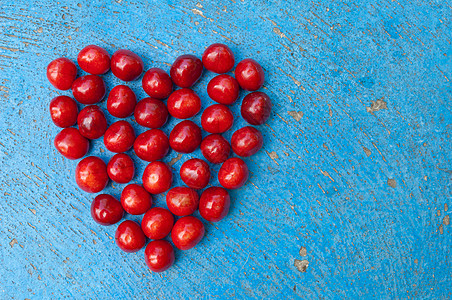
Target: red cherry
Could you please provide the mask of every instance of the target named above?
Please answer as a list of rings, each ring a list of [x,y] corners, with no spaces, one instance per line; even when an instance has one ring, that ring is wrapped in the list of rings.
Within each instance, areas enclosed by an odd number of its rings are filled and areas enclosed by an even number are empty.
[[[84,156],[88,152],[89,148],[89,141],[84,137],[80,133],[77,129],[73,128],[65,128],[57,134],[54,140],[54,145],[57,150],[65,157],[72,160],[78,159]]]
[[[265,78],[264,72],[262,68],[259,63],[252,59],[244,59],[236,66],[235,73],[235,77],[239,84],[242,89],[250,91],[255,91],[261,88],[263,85]]]
[[[201,60],[195,56],[191,55],[182,55],[177,58],[172,65],[170,70],[170,74],[173,81],[177,86],[184,88],[188,88],[195,84],[199,79],[201,75],[203,70],[203,66]]]
[[[135,138],[135,133],[133,128],[128,122],[124,121],[118,121],[110,125],[106,131],[104,135],[104,143],[106,147],[109,151],[119,153],[127,151],[133,146]]]
[[[245,183],[249,177],[249,173],[248,168],[246,164],[242,159],[238,158],[230,158],[224,162],[219,171],[218,175],[218,179],[220,183],[224,188],[231,189],[236,189],[242,187]]]
[[[91,105],[93,106],[88,106],[82,109],[78,115],[77,119],[77,123],[79,128],[80,133],[85,137],[89,139],[96,139],[102,136],[105,132],[107,128],[107,121],[104,114],[100,108],[96,105]]]
[[[169,149],[169,141],[167,136],[162,130],[158,129],[151,129],[139,135],[136,139],[134,143],[134,150],[136,154],[139,158],[149,162],[161,159],[168,153]]]
[[[230,71],[233,67],[235,62],[233,53],[231,49],[226,45],[218,43],[211,45],[207,47],[203,54],[202,59],[203,64],[206,69],[215,73],[225,73]]]
[[[148,238],[153,239],[162,239],[170,233],[174,223],[174,218],[172,214],[169,210],[159,207],[155,207],[146,212],[142,220],[141,225],[143,231]]]
[[[203,113],[201,117],[201,124],[204,130],[210,133],[222,133],[228,130],[232,127],[234,119],[233,115],[229,108],[222,104],[215,104],[206,108]]]
[[[49,63],[47,67],[47,77],[50,83],[56,88],[60,90],[67,90],[71,88],[77,74],[77,69],[75,64],[70,60],[66,58],[58,58]]]
[[[158,99],[163,99],[168,97],[171,93],[173,89],[173,83],[170,77],[164,70],[157,68],[152,68],[147,71],[143,77],[142,82],[142,86],[144,90],[150,97]]]
[[[224,188],[218,187],[210,187],[203,192],[200,199],[199,207],[199,211],[202,217],[206,220],[212,222],[217,222],[223,219],[228,213],[230,205],[230,197],[228,193]]]
[[[75,124],[77,118],[78,112],[78,108],[76,102],[71,98],[67,96],[58,96],[53,98],[50,104],[50,112],[52,120],[56,126],[63,128],[69,127]]]
[[[170,168],[167,164],[160,161],[155,161],[148,164],[144,171],[142,178],[143,184],[145,188],[149,193],[154,194],[158,194],[162,193],[166,191],[171,187],[172,181],[172,172]]]
[[[106,73],[110,68],[110,57],[107,51],[99,46],[93,45],[88,45],[79,52],[77,59],[77,61],[81,69],[91,74],[98,75]]]
[[[105,95],[106,91],[105,83],[102,78],[96,75],[87,75],[80,77],[75,80],[72,85],[72,92],[75,99],[79,102],[83,104],[88,105],[97,103],[102,100]]]
[[[127,213],[134,215],[139,215],[143,214],[148,211],[151,207],[153,202],[152,196],[140,185],[136,184],[128,184],[123,190],[121,196],[121,202],[122,206]]]
[[[168,99],[167,104],[169,113],[174,117],[180,119],[184,119],[191,118],[199,112],[201,108],[201,101],[199,96],[192,90],[187,88],[183,88],[173,92]]]
[[[115,236],[116,243],[119,247],[121,249],[126,252],[130,253],[135,252],[139,250],[145,246],[146,240],[145,236],[141,229],[140,225],[135,222],[130,220],[126,220],[121,223],[118,227],[116,231]]]
[[[183,182],[188,186],[195,189],[202,189],[207,186],[210,180],[210,170],[209,166],[206,162],[201,159],[194,158],[190,159],[183,163],[180,169],[180,176]]]
[[[209,97],[213,100],[221,104],[230,105],[234,103],[238,99],[240,87],[236,79],[229,75],[223,74],[224,75],[219,75],[215,77],[208,83],[207,90]]]
[[[107,172],[107,168],[105,162],[101,159],[94,156],[90,156],[83,159],[77,164],[75,172],[76,180],[77,185],[84,191],[90,193],[97,193],[103,190],[106,186],[109,180]]]
[[[152,98],[145,98],[138,102],[135,108],[134,116],[137,123],[142,126],[149,128],[158,128],[163,126],[166,122],[168,118],[168,111],[164,103],[160,100]]]
[[[150,270],[154,272],[162,272],[166,270],[173,265],[175,259],[174,250],[171,244],[164,240],[156,240],[151,242],[146,246],[145,253],[145,261]]]
[[[231,141],[231,145],[234,152],[238,155],[244,157],[248,157],[254,154],[259,151],[262,147],[263,143],[263,137],[260,131],[253,127],[248,126],[237,130],[232,136]]]
[[[101,225],[105,225],[106,226],[114,224],[120,221],[123,217],[124,211],[119,201],[112,196],[107,194],[101,194],[96,196],[93,201],[91,205],[91,215],[95,222]]]
[[[167,207],[174,215],[179,216],[183,216],[190,215],[194,213],[198,207],[199,201],[199,197],[196,191],[190,188],[186,187],[175,187],[168,191],[166,198]]]
[[[132,81],[138,78],[142,73],[144,68],[142,59],[136,54],[131,51],[123,49],[119,49],[113,54],[111,58],[111,68],[112,72],[115,76],[121,80],[126,81]]]
[[[222,163],[227,160],[229,156],[231,148],[230,144],[225,138],[218,134],[211,134],[202,140],[200,148],[203,155],[209,162],[216,164]]]
[[[171,237],[174,244],[178,249],[183,250],[187,250],[192,248],[196,246],[203,237],[205,232],[205,229],[203,224],[200,220],[195,217],[191,216],[186,216],[179,219],[174,225],[171,233]]]
[[[171,148],[176,151],[182,153],[190,153],[194,151],[200,145],[202,138],[201,130],[195,123],[189,120],[185,120],[177,124],[172,130],[170,134],[169,141]]]
[[[128,183],[133,179],[135,170],[134,163],[132,159],[128,155],[123,153],[120,153],[113,156],[110,160],[107,165],[107,169],[108,175],[110,179],[117,183]]]
[[[271,111],[272,106],[271,101],[268,95],[262,92],[253,92],[244,97],[241,107],[241,114],[245,121],[252,125],[260,125],[264,124],[267,119],[269,118]]]
[[[135,107],[137,103],[136,96],[130,87],[123,85],[118,85],[111,90],[107,99],[107,109],[112,116],[119,118],[125,118],[131,115],[134,111]]]

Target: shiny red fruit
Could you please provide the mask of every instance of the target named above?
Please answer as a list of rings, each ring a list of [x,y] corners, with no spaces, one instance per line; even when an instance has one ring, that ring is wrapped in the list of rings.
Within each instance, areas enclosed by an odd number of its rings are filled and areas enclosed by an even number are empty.
[[[169,141],[167,136],[162,130],[158,129],[151,129],[139,135],[136,139],[134,143],[134,150],[137,156],[141,159],[149,162],[162,159],[168,153],[169,149]]]
[[[106,186],[108,182],[109,178],[107,172],[107,168],[105,162],[101,159],[94,156],[90,156],[83,159],[77,164],[75,172],[76,180],[77,185],[84,191],[90,193],[97,193],[103,190]]]
[[[170,134],[169,141],[171,148],[177,152],[184,153],[190,153],[194,151],[200,145],[202,138],[201,130],[195,123],[189,120],[185,120],[177,124],[172,130]]]
[[[203,113],[201,117],[201,124],[204,130],[210,133],[221,133],[225,132],[231,128],[233,124],[234,118],[232,113],[228,107],[222,104],[215,104],[206,108]]]
[[[207,47],[203,54],[202,59],[203,64],[206,69],[215,73],[225,73],[231,71],[235,63],[233,51],[226,45],[217,43],[211,45]]]
[[[119,153],[127,151],[133,146],[135,139],[135,133],[133,128],[128,122],[124,121],[118,121],[110,125],[106,131],[104,135],[104,143],[106,147],[109,151]]]
[[[143,214],[148,211],[151,207],[153,202],[152,196],[140,185],[136,184],[128,184],[123,190],[121,194],[121,202],[122,206],[127,213],[134,215],[139,215]]]
[[[203,192],[200,198],[199,207],[199,211],[202,217],[206,220],[212,222],[217,222],[221,220],[228,214],[230,205],[230,197],[228,193],[224,188],[218,187],[210,187]]]
[[[182,55],[177,58],[172,65],[170,71],[171,78],[176,85],[183,88],[188,88],[195,84],[199,79],[202,73],[203,69],[203,65],[200,59],[195,56],[191,55]]]
[[[89,148],[89,141],[84,137],[80,133],[76,128],[65,128],[56,135],[54,141],[54,145],[57,150],[66,158],[73,160],[78,159],[84,156],[88,152]]]
[[[79,52],[77,59],[78,64],[80,68],[89,73],[95,75],[100,75],[106,73],[110,68],[110,56],[106,50],[98,46],[94,45],[88,45]]]
[[[144,247],[146,240],[145,236],[141,229],[140,225],[135,222],[130,220],[126,220],[119,225],[116,231],[115,236],[116,243],[119,247],[121,249],[126,252],[130,253],[135,252],[139,250]]]
[[[263,143],[263,137],[260,131],[255,128],[250,126],[246,126],[234,132],[231,139],[231,145],[234,152],[238,155],[244,157],[248,157],[254,154],[259,151],[262,147]]]
[[[173,215],[169,210],[159,207],[155,207],[146,212],[142,220],[141,225],[143,231],[148,238],[157,240],[158,239],[162,239],[170,233],[174,223],[174,219]]]
[[[135,94],[130,87],[123,85],[118,85],[111,90],[107,99],[107,109],[110,114],[115,117],[120,118],[125,118],[133,114],[135,107],[137,103],[136,95]]]
[[[215,77],[208,83],[207,90],[209,97],[213,100],[221,104],[230,105],[234,103],[238,99],[240,87],[236,79],[229,75],[223,74],[224,75],[219,75]]]
[[[166,191],[171,187],[172,181],[172,172],[170,168],[167,164],[160,161],[155,161],[148,164],[144,171],[142,178],[143,184],[145,188],[149,193],[154,194],[158,194],[162,193]]]
[[[107,121],[103,112],[97,105],[91,105],[93,106],[88,106],[82,109],[78,115],[77,120],[78,127],[81,134],[85,137],[89,139],[96,139],[102,136],[105,132],[107,128]]]
[[[264,72],[262,68],[259,63],[252,59],[244,59],[236,66],[235,73],[235,77],[239,84],[242,89],[250,91],[255,91],[261,88],[263,85],[265,78]]]
[[[102,100],[105,95],[106,91],[106,87],[104,82],[102,78],[96,75],[86,75],[81,77],[80,77],[75,80],[72,85],[72,92],[75,99],[79,102],[83,104],[88,105],[97,103]]]
[[[174,250],[171,244],[164,240],[156,240],[151,242],[146,246],[145,253],[145,261],[150,270],[154,272],[162,272],[166,270],[173,265],[175,259]]]
[[[53,98],[50,104],[50,112],[52,120],[56,126],[63,128],[69,127],[75,124],[77,120],[78,108],[76,102],[71,98],[67,96],[58,96]]]
[[[138,78],[142,73],[144,68],[142,59],[136,54],[131,51],[123,49],[119,49],[113,54],[111,58],[111,69],[113,74],[118,78],[124,81],[132,81]]]
[[[243,118],[247,122],[252,125],[260,125],[264,124],[269,117],[271,112],[272,106],[271,101],[268,95],[262,92],[253,92],[244,97],[241,107],[241,114]]]
[[[186,216],[179,219],[174,225],[171,233],[171,237],[174,244],[178,249],[183,250],[187,250],[192,248],[196,246],[204,236],[205,230],[203,223],[195,217],[191,216]]]
[[[195,189],[202,189],[207,186],[210,180],[210,169],[208,164],[204,161],[202,159],[192,158],[183,163],[180,169],[180,176],[183,182],[188,186]]]
[[[245,183],[249,177],[249,173],[248,168],[246,164],[242,159],[238,158],[230,158],[224,162],[219,171],[218,175],[218,179],[220,183],[224,188],[231,189],[236,189],[242,187]]]
[[[231,149],[229,142],[225,138],[218,134],[211,134],[204,138],[201,143],[200,148],[203,155],[209,162],[216,164],[222,163],[228,159]]]
[[[107,165],[107,172],[110,179],[117,183],[128,183],[133,179],[135,170],[134,163],[131,157],[124,153],[120,153],[113,156],[110,160]]]
[[[199,196],[196,191],[190,188],[186,187],[175,187],[168,191],[166,198],[167,207],[174,215],[179,216],[183,216],[190,215],[194,213],[198,207],[199,201]]]
[[[91,205],[91,215],[95,222],[101,225],[105,225],[106,226],[114,224],[120,221],[124,215],[124,211],[122,207],[120,202],[112,196],[107,194],[101,194],[96,196]]]
[[[163,99],[168,97],[171,93],[173,89],[173,83],[169,75],[163,70],[159,68],[152,68],[147,71],[143,77],[142,81],[142,85],[143,89],[150,97],[158,99]]]
[[[169,113],[174,117],[180,119],[184,119],[191,118],[199,112],[201,108],[201,101],[199,96],[192,90],[187,88],[183,88],[175,91],[169,96],[167,103]]]
[[[138,102],[135,108],[134,115],[135,119],[139,125],[149,128],[158,128],[163,126],[166,122],[168,118],[168,112],[167,108],[164,103],[160,100],[152,98],[145,98]]]
[[[47,77],[50,83],[56,88],[60,90],[67,90],[71,88],[77,74],[77,69],[75,64],[70,60],[66,58],[58,58],[49,63],[47,67]]]

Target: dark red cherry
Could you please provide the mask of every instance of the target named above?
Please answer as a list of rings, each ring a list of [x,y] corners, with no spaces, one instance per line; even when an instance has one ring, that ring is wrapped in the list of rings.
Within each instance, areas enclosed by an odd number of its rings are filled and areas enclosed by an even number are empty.
[[[162,193],[166,191],[171,187],[172,181],[172,172],[170,168],[167,164],[160,161],[155,161],[148,164],[144,171],[142,179],[143,185],[148,192],[152,194],[158,194]]]
[[[236,67],[235,72],[235,78],[238,82],[241,88],[245,90],[251,91],[255,91],[261,88],[263,85],[265,78],[264,72],[262,68],[259,63],[252,59],[243,59]]]
[[[206,162],[201,159],[194,158],[190,159],[183,163],[180,169],[180,176],[183,182],[188,186],[195,189],[202,189],[207,186],[210,180],[210,170],[209,166]]]
[[[101,194],[96,196],[93,201],[91,205],[91,215],[95,222],[101,225],[105,225],[106,226],[114,224],[118,222],[122,219],[124,212],[120,202],[112,196],[107,194]]]
[[[249,174],[248,168],[246,164],[242,159],[238,158],[230,158],[224,162],[219,171],[218,175],[218,179],[220,183],[224,188],[231,189],[235,189],[239,188],[244,185],[248,178]]]
[[[169,142],[168,138],[164,132],[159,129],[151,129],[139,135],[136,139],[134,143],[134,150],[136,154],[139,158],[149,162],[162,159],[164,157],[165,157],[169,150]]]
[[[116,231],[115,236],[116,243],[119,247],[121,249],[126,252],[130,253],[135,252],[143,248],[146,242],[146,238],[144,234],[141,229],[140,225],[135,222],[130,220],[126,220],[121,223],[118,227]]]
[[[156,240],[151,242],[146,246],[145,253],[145,261],[150,270],[154,272],[162,272],[166,270],[173,265],[175,259],[174,250],[171,244],[164,240]]]
[[[225,132],[231,128],[233,124],[234,118],[232,113],[228,107],[222,104],[215,104],[206,108],[203,113],[201,117],[201,124],[204,130],[210,133],[221,133]]]
[[[84,137],[80,133],[76,128],[65,128],[56,135],[54,141],[54,145],[57,150],[65,157],[72,160],[78,159],[84,156],[88,152],[89,148],[89,141]]]
[[[104,82],[102,78],[96,75],[86,75],[81,77],[80,77],[75,80],[72,85],[72,92],[75,99],[79,102],[83,104],[88,105],[97,103],[102,100],[105,95],[106,91],[106,87]]]
[[[77,164],[75,172],[76,180],[77,185],[84,191],[90,193],[97,193],[103,190],[106,186],[108,182],[109,178],[107,172],[107,167],[104,161],[96,156],[90,156],[83,159]]]
[[[77,74],[77,69],[75,64],[70,60],[66,58],[58,58],[49,63],[47,67],[47,77],[50,83],[56,88],[60,90],[67,90],[71,88]]]
[[[209,162],[216,164],[222,163],[228,159],[231,149],[229,142],[225,138],[218,134],[211,134],[206,137],[202,140],[200,148],[203,155]]]
[[[183,88],[188,88],[195,84],[199,79],[202,73],[203,69],[203,65],[200,59],[195,56],[191,55],[182,55],[177,58],[171,67],[170,72],[171,78],[176,85]]]
[[[173,129],[170,134],[169,141],[171,148],[177,152],[184,153],[190,153],[194,151],[200,145],[202,138],[201,130],[195,123],[189,120],[185,120],[177,124]]]
[[[199,197],[196,191],[190,188],[186,187],[175,187],[168,191],[166,197],[166,201],[168,209],[176,216],[183,216],[190,215],[194,213],[198,207],[199,201]]]
[[[121,196],[121,203],[125,211],[130,214],[135,215],[139,215],[143,214],[148,211],[151,207],[153,202],[152,196],[140,185],[136,184],[128,184],[123,190]]]
[[[110,68],[110,56],[106,50],[98,46],[94,45],[88,45],[79,52],[77,59],[78,65],[79,63],[80,68],[89,73],[95,75],[100,75],[106,73]]]
[[[106,131],[104,135],[104,143],[106,147],[109,151],[119,153],[127,151],[133,146],[135,139],[135,133],[133,128],[128,122],[124,121],[118,121],[110,125]]]
[[[150,97],[158,99],[163,99],[168,97],[171,93],[173,89],[173,83],[170,77],[164,70],[157,68],[152,68],[147,71],[143,77],[142,82],[142,86],[144,90]]]
[[[199,112],[201,108],[201,101],[199,96],[192,90],[187,88],[183,88],[175,91],[169,96],[167,103],[169,113],[174,117],[180,119],[184,119],[191,118]]]
[[[221,220],[228,214],[230,205],[230,197],[228,193],[224,188],[218,187],[210,187],[203,192],[200,199],[199,206],[199,211],[202,217],[206,220],[212,222],[217,222]]]
[[[100,108],[96,105],[91,105],[93,106],[88,106],[82,109],[78,115],[77,120],[78,127],[81,134],[85,137],[89,139],[96,139],[102,136],[105,132],[107,128],[107,121],[104,114]]]
[[[119,49],[113,54],[111,58],[111,69],[113,74],[118,78],[124,81],[132,81],[138,78],[142,73],[144,68],[142,59],[136,54],[131,51],[123,49]]]
[[[146,212],[142,220],[141,225],[143,231],[148,238],[153,239],[162,239],[170,233],[174,223],[174,218],[172,214],[169,210],[159,207],[155,207]]]
[[[118,183],[128,183],[133,179],[135,170],[134,163],[132,159],[126,153],[120,153],[113,156],[110,160],[107,165],[107,171],[110,179]]]
[[[196,246],[204,236],[205,230],[203,223],[195,217],[191,216],[186,216],[179,219],[174,225],[171,233],[171,237],[174,244],[178,249],[183,250],[187,250],[192,248]]]
[[[107,99],[107,109],[110,114],[115,117],[120,118],[125,118],[133,114],[135,107],[137,103],[136,96],[130,87],[123,85],[118,85],[111,90]]]
[[[209,83],[207,87],[207,91],[210,98],[215,101],[221,104],[230,105],[234,103],[238,99],[240,87],[236,79],[229,75],[223,74],[224,75],[219,75],[213,78]]]
[[[254,154],[259,151],[262,147],[263,143],[263,137],[260,131],[255,128],[250,126],[246,126],[234,132],[231,139],[231,145],[234,152],[238,155],[244,157],[248,157]]]
[[[247,122],[252,125],[260,125],[264,124],[269,117],[271,112],[272,106],[271,101],[268,95],[262,92],[253,92],[244,97],[241,107],[241,114],[243,118]]]
[[[69,127],[75,124],[77,120],[78,108],[76,102],[71,98],[67,96],[58,96],[53,98],[50,104],[50,112],[52,120],[56,126],[63,128]]]
[[[139,125],[149,128],[158,128],[163,126],[166,122],[168,118],[168,111],[164,103],[160,100],[152,98],[144,98],[136,104],[134,115],[135,119]]]
[[[233,53],[231,49],[226,45],[218,43],[211,45],[207,47],[203,54],[202,59],[203,64],[206,69],[215,73],[225,73],[230,71],[233,67],[235,62]]]

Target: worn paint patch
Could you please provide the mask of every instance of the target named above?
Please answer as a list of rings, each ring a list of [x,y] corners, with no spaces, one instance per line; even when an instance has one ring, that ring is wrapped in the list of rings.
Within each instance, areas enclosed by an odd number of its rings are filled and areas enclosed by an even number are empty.
[[[307,248],[303,246],[302,246],[299,251],[300,256],[305,257],[303,256],[307,256]]]
[[[304,114],[302,111],[290,111],[286,112],[298,122],[300,121]]]
[[[445,216],[444,216],[443,220],[443,224],[447,226],[448,225],[450,225],[450,217],[451,216],[447,215]]]
[[[371,151],[367,148],[363,146],[363,149],[365,153],[367,156],[368,158],[371,154]]]
[[[397,184],[395,180],[393,179],[388,179],[387,182],[388,185],[393,188],[396,188]]]
[[[16,238],[13,238],[9,243],[9,244],[11,247],[11,248],[16,244],[18,244],[18,242]]]
[[[385,98],[383,97],[379,99],[378,99],[375,101],[371,100],[371,104],[370,107],[366,107],[366,111],[370,113],[371,113],[384,109],[388,110],[387,103],[387,102],[383,100]]]
[[[309,262],[306,260],[301,260],[295,259],[294,261],[294,265],[298,270],[299,271],[303,273],[306,272],[309,265]]]

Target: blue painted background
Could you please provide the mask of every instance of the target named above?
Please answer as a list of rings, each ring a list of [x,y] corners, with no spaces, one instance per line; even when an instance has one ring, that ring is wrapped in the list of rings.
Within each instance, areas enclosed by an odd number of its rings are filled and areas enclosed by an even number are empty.
[[[142,298],[163,299],[268,298],[309,299],[372,298],[449,299],[452,292],[451,226],[452,124],[452,6],[446,1],[320,1],[315,2],[238,0],[218,1],[86,1],[0,0],[0,299],[87,298],[99,299]],[[122,253],[114,243],[115,226],[103,228],[92,221],[88,210],[93,196],[80,191],[75,184],[74,171],[77,162],[63,159],[53,147],[53,139],[59,130],[51,121],[48,110],[49,101],[59,93],[48,82],[45,75],[46,64],[61,55],[75,60],[79,50],[89,44],[98,44],[111,52],[125,47],[141,55],[147,68],[160,67],[166,70],[178,55],[192,53],[200,57],[205,47],[214,42],[224,42],[233,49],[237,61],[250,56],[261,63],[266,73],[264,91],[272,97],[273,111],[267,124],[260,127],[265,139],[264,147],[258,154],[246,160],[252,174],[245,187],[231,192],[233,203],[229,216],[219,224],[207,224],[207,235],[197,247],[183,253],[177,250],[175,266],[163,274],[150,274],[143,260],[144,250],[134,254]],[[207,72],[194,89],[202,98],[204,108],[212,103],[206,92],[206,85],[213,74]],[[173,151],[165,160],[174,162],[175,175],[183,162],[192,157],[202,157],[198,149],[193,155],[178,156]],[[113,154],[106,151],[101,139],[93,143],[89,154],[108,160]],[[239,116],[240,100],[232,107],[236,118],[234,130],[246,124]],[[119,196],[123,185],[110,184],[106,192]],[[296,259],[309,262],[306,272],[299,271],[294,265]],[[138,81],[130,84],[141,100],[145,95]],[[120,82],[109,73],[105,77],[109,89]],[[140,162],[134,182],[139,182],[145,165]],[[163,128],[167,134],[177,121],[173,119]],[[164,196],[158,195],[155,202],[165,207]],[[306,247],[306,257],[299,253],[300,247]],[[137,133],[145,131],[134,123]],[[177,175],[174,184],[182,184]],[[199,125],[200,115],[193,118]]]

